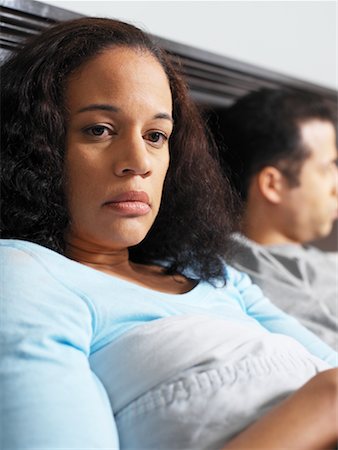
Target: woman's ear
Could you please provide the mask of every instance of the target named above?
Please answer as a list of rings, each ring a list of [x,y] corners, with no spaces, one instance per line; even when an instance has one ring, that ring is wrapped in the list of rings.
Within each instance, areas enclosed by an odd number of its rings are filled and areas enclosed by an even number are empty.
[[[276,167],[270,166],[265,166],[257,175],[257,182],[258,188],[262,196],[269,202],[275,204],[279,204],[281,200],[282,196],[282,191],[284,182],[284,178],[282,174]]]

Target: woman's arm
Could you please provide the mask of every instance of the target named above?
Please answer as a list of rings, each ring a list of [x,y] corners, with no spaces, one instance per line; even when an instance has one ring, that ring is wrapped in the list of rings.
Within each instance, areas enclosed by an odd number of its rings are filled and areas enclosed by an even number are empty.
[[[107,395],[100,381],[90,369],[87,358],[92,334],[91,328],[93,319],[85,303],[52,276],[39,261],[35,254],[24,251],[7,242],[1,242],[0,247],[0,341],[1,345],[0,372],[0,418],[1,426],[0,448],[6,449],[99,448],[117,449],[119,447],[114,419]]]
[[[245,449],[256,450],[325,450],[334,448],[338,440],[338,369],[330,369],[317,375],[301,388],[266,415],[250,426],[227,444],[222,450],[240,450]]]
[[[239,293],[241,305],[247,314],[255,319],[265,328],[271,332],[287,335],[295,339],[300,343],[311,353],[315,356],[327,362],[332,367],[338,367],[338,354],[329,346],[313,333],[303,326],[293,317],[285,313],[274,305],[264,294],[260,288],[252,282],[248,275],[229,267],[228,271],[230,278],[230,282],[233,283]]]

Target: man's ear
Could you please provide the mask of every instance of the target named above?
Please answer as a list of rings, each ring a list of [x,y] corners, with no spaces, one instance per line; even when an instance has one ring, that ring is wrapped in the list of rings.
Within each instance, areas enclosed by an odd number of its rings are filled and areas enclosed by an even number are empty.
[[[282,174],[276,167],[270,166],[265,166],[257,175],[257,180],[258,188],[262,196],[268,201],[274,204],[279,204],[281,200],[281,196],[282,192],[284,179]]]

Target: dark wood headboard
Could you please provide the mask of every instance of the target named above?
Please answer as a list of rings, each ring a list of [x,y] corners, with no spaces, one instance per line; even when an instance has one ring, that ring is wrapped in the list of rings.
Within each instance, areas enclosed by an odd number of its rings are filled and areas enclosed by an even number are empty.
[[[171,56],[175,64],[179,64],[186,77],[193,97],[199,104],[214,108],[222,108],[226,107],[239,97],[251,91],[261,87],[270,87],[275,88],[282,87],[293,90],[317,92],[331,101],[336,102],[335,90],[330,89],[287,76],[230,58],[154,36],[158,42]],[[52,24],[62,21],[80,17],[82,15],[32,0],[1,0],[1,24],[2,32],[0,42],[0,58],[4,59],[8,53],[14,51],[20,46],[24,39],[39,32]]]
[[[213,111],[217,114],[226,108],[238,98],[253,90],[263,87],[283,88],[295,91],[302,91],[318,93],[325,98],[337,108],[337,94],[335,90],[283,75],[273,71],[223,56],[155,36],[153,37],[170,55],[175,65],[179,65],[187,80],[192,97],[204,111]],[[81,17],[79,14],[32,0],[0,0],[1,22],[0,61],[4,60],[8,55],[19,47],[26,38],[38,33],[47,27],[58,22]],[[330,236],[317,244],[324,249],[338,249],[337,241],[338,231],[336,226]]]

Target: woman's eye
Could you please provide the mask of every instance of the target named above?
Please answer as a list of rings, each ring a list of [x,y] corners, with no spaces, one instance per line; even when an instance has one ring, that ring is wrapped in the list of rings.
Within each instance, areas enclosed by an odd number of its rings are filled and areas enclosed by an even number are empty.
[[[94,125],[96,126],[92,126],[85,129],[84,132],[90,136],[95,137],[105,137],[111,135],[113,132],[113,130],[103,125]]]
[[[98,127],[93,127],[91,130],[92,134],[96,136],[101,136],[105,131],[105,127],[100,127],[100,126]]]
[[[146,139],[152,143],[159,144],[164,144],[168,139],[167,137],[164,133],[156,131],[152,131],[154,132],[150,132],[145,135],[145,139]]]

